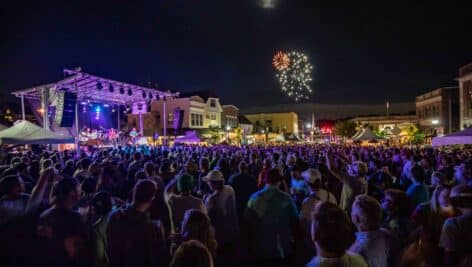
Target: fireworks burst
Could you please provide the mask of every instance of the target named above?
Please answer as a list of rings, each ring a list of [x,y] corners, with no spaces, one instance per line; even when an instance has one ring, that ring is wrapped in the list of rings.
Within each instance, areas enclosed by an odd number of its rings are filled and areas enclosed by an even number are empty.
[[[310,63],[307,56],[299,52],[293,51],[288,53],[278,52],[273,59],[273,65],[278,71],[276,75],[281,85],[281,89],[290,97],[296,101],[309,99],[312,93],[312,90],[310,86],[313,67]]]
[[[280,71],[287,68],[290,64],[290,60],[289,56],[285,53],[281,51],[280,51],[276,53],[273,58],[273,66],[279,71]]]

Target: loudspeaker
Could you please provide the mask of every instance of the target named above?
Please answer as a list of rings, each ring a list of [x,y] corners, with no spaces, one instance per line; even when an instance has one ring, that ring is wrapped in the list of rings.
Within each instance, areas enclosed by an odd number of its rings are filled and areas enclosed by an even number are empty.
[[[74,122],[75,112],[75,107],[77,99],[77,95],[73,93],[64,91],[59,91],[58,94],[55,117],[55,123],[61,127],[72,127]]]

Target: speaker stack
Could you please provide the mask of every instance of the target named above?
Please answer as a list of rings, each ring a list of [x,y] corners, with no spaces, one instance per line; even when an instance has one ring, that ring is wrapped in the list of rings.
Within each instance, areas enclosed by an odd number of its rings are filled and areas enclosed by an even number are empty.
[[[75,107],[77,100],[77,94],[65,91],[59,91],[58,96],[56,108],[55,119],[56,124],[62,127],[72,127],[74,122],[75,114]]]

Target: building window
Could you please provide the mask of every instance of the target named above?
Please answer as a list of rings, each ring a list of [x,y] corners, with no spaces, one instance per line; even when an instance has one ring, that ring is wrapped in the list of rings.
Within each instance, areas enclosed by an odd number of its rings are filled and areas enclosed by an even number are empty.
[[[191,124],[189,125],[194,126],[203,126],[203,115],[201,114],[193,114],[192,112],[191,117]]]
[[[216,115],[215,114],[211,114],[210,117],[211,120],[216,120]]]
[[[210,107],[214,108],[215,106],[216,108],[216,100],[214,99],[210,99]]]

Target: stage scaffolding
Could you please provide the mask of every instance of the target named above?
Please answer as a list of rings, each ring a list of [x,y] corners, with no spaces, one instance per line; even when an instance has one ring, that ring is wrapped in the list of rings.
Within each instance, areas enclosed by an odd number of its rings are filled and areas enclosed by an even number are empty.
[[[78,124],[78,111],[80,103],[89,102],[105,104],[118,106],[118,132],[120,129],[120,113],[119,106],[131,106],[137,103],[145,103],[160,99],[164,99],[164,111],[167,105],[165,100],[178,97],[179,93],[173,93],[168,90],[164,91],[158,90],[154,88],[146,87],[101,77],[83,72],[81,68],[63,69],[65,78],[59,81],[12,92],[15,96],[21,98],[22,119],[25,120],[25,100],[32,102],[41,102],[42,122],[44,128],[49,129],[48,108],[55,105],[55,101],[57,94],[60,90],[74,93],[78,96],[75,108],[74,134],[76,141],[76,147],[78,148],[79,127]],[[166,111],[161,117],[163,121],[163,138],[167,141],[167,124]],[[141,112],[139,117],[143,118]],[[142,123],[142,118],[139,122]],[[143,125],[140,125],[141,130]]]

